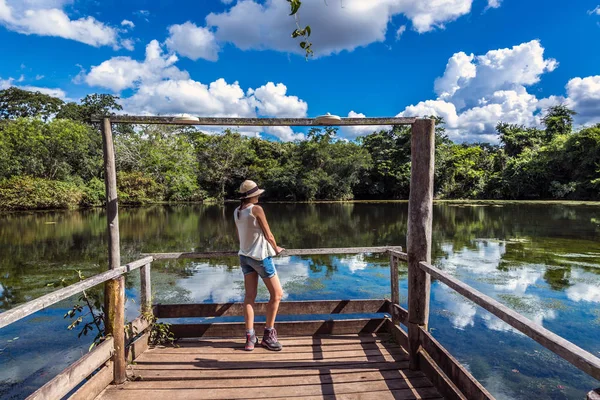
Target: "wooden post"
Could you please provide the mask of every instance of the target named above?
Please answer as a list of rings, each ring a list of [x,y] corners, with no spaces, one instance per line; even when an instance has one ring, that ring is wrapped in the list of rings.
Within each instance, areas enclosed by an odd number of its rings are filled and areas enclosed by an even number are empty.
[[[113,337],[115,352],[113,356],[114,374],[114,384],[120,384],[125,383],[127,366],[125,356],[124,305],[125,288],[124,277],[120,276],[106,283],[105,288],[105,334]],[[106,206],[109,246],[108,250],[109,258],[109,269],[116,269],[120,267],[120,244],[117,191],[115,156],[112,135],[111,123],[109,118],[104,118],[101,125],[103,143],[106,197]]]
[[[399,305],[399,293],[398,270],[398,261],[397,257],[392,254],[390,256],[390,269],[391,291],[391,299],[392,305],[397,304]],[[397,313],[392,312],[392,320],[395,325],[398,325],[400,321],[399,316]]]
[[[141,308],[142,315],[149,313],[152,309],[151,286],[151,263],[149,263],[140,268],[140,274],[141,282],[140,286]]]
[[[435,123],[433,119],[418,119],[412,126],[411,149],[411,176],[409,202],[408,236],[407,241],[408,267],[408,328],[410,368],[414,370],[419,369],[419,362],[418,351],[421,343],[419,326],[427,331],[429,313],[430,289],[430,275],[419,268],[419,261],[431,262],[431,240],[433,201],[434,162],[435,140]]]

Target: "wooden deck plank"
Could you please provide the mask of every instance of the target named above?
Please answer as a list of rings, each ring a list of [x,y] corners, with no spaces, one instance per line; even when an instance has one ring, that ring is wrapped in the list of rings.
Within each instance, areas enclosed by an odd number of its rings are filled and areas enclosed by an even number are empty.
[[[357,318],[353,319],[332,320],[334,319],[303,321],[285,321],[277,323],[277,330],[279,335],[283,337],[287,335],[301,335],[310,336],[324,334],[343,334],[376,333],[385,328],[385,318]],[[220,338],[237,337],[245,331],[245,324],[242,322],[226,323],[180,324],[171,324],[170,330],[176,338],[209,337],[218,337]],[[264,323],[255,323],[255,330],[260,333],[264,327]]]
[[[437,399],[442,398],[428,378],[420,371],[410,371],[407,353],[404,348],[389,342],[389,336],[377,337],[373,335],[328,335],[321,337],[292,337],[289,345],[282,339],[285,346],[282,352],[272,352],[258,348],[253,352],[242,351],[243,339],[204,339],[186,340],[181,348],[163,347],[151,349],[140,356],[135,365],[130,366],[130,374],[136,378],[120,386],[112,386],[99,396],[99,400],[152,398],[165,397],[171,400],[203,399],[208,400],[233,399],[270,399],[274,398],[299,399]]]
[[[367,358],[379,356],[390,356],[400,361],[406,359],[407,352],[400,348],[393,348],[389,349],[383,348],[367,349],[363,349],[359,347],[358,349],[340,350],[332,351],[316,349],[311,352],[289,352],[285,348],[281,352],[265,351],[258,351],[248,352],[241,349],[228,353],[191,353],[173,351],[163,352],[147,352],[141,355],[137,360],[138,364],[146,362],[171,362],[175,363],[188,362],[231,362],[235,361],[243,363],[266,361],[264,362],[277,361],[295,361],[332,360],[342,358],[361,356],[366,356]]]
[[[345,344],[337,344],[325,345],[316,343],[316,344],[291,345],[283,338],[280,340],[284,347],[285,354],[317,353],[321,352],[326,353],[341,351],[359,350],[394,349],[400,349],[402,348],[394,344],[388,344],[379,342],[357,343],[348,342]],[[204,345],[200,344],[196,347],[189,347],[191,346],[166,348],[160,350],[160,354],[222,354],[239,354],[239,352],[244,350],[245,341],[238,341],[236,342],[226,342],[215,344],[212,343]],[[272,353],[272,352],[259,346],[251,353],[252,355],[259,354]],[[149,350],[148,354],[158,354],[153,350]]]
[[[248,370],[241,369],[227,370],[180,369],[151,369],[149,368],[141,369],[134,366],[130,369],[136,376],[140,376],[147,380],[211,380],[226,379],[259,378],[266,376],[274,378],[287,378],[303,376],[313,376],[334,374],[355,373],[374,371],[403,370],[409,367],[407,361],[399,362],[376,362],[364,363],[366,362],[342,364],[326,367],[320,366],[299,369],[293,368],[281,368],[277,369],[259,368]],[[425,376],[419,371],[409,371],[417,376]]]
[[[356,343],[385,343],[394,344],[395,342],[391,341],[391,336],[385,333],[378,334],[326,335],[304,336],[285,336],[279,335],[281,340],[285,342],[286,346],[302,346],[316,343],[320,345],[326,345]],[[243,336],[238,335],[238,337],[232,338],[182,338],[176,344],[181,347],[195,347],[211,344],[217,347],[221,343],[229,344],[234,343],[242,344],[246,342]]]

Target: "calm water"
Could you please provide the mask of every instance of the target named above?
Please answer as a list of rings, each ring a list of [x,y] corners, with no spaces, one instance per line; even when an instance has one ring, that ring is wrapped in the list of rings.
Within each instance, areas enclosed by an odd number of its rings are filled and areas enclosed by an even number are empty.
[[[499,206],[461,206],[444,204],[434,206],[434,263],[457,277],[596,355],[600,353],[600,206],[508,204]],[[432,285],[431,320],[432,333],[499,399],[583,399],[587,391],[600,386],[600,382],[593,380],[496,318],[435,281]],[[47,283],[62,277],[71,278],[78,269],[88,276],[106,270],[106,223],[102,210],[91,211],[0,215],[0,312],[51,291]],[[265,208],[275,235],[283,246],[293,248],[406,245],[407,203],[360,203],[356,204],[266,204]],[[77,331],[68,331],[64,314],[74,302],[73,298],[0,330],[0,398],[22,399],[86,352],[91,338],[77,338]],[[120,210],[122,258],[130,262],[143,252],[226,250],[235,249],[236,239],[232,218],[233,204],[225,206],[178,206]],[[287,300],[373,298],[389,296],[389,273],[387,257],[363,255],[338,257],[292,257],[278,259],[277,263]],[[156,302],[226,302],[242,299],[242,274],[234,258],[210,261],[154,263],[152,279]],[[127,315],[130,320],[137,316],[138,273],[127,279]],[[404,305],[406,301],[406,268],[401,265],[400,286]],[[268,295],[261,283],[258,295],[264,299]]]

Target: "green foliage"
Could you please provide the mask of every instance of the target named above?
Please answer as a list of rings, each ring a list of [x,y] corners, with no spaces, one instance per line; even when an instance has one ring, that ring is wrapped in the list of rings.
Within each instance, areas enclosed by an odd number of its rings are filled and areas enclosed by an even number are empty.
[[[305,56],[307,60],[311,57],[314,53],[312,49],[312,43],[308,40],[311,34],[311,27],[307,25],[302,29],[299,24],[298,13],[302,3],[300,0],[287,0],[290,5],[290,16],[294,16],[296,22],[297,28],[292,32],[291,37],[295,39],[299,37],[301,38],[299,45],[305,52]]]
[[[150,333],[148,340],[149,344],[154,346],[159,345],[170,345],[175,347],[176,340],[174,334],[170,331],[171,324],[162,322],[158,323],[157,319],[151,311],[143,314],[141,316],[151,324]]]
[[[60,99],[38,92],[33,92],[13,87],[8,88],[0,91],[0,119],[10,119],[34,117],[38,117],[46,120],[57,113],[64,102]]]
[[[143,174],[142,172],[118,172],[117,177],[117,184],[119,200],[122,204],[131,205],[140,205],[152,202],[152,200],[161,200],[158,196],[160,189],[158,185],[153,178]]]
[[[64,209],[76,207],[79,205],[84,196],[83,190],[79,187],[72,183],[67,182],[55,181],[39,178],[34,178],[26,176],[16,176],[11,178],[0,181],[0,209],[5,210],[48,209]]]
[[[246,137],[229,129],[219,135],[203,133],[192,127],[142,125],[135,128],[120,125],[114,136],[120,202],[129,205],[165,202],[221,201],[236,197],[239,184],[243,179],[253,179],[266,189],[266,200],[304,201],[368,199],[407,199],[410,191],[411,135],[409,127],[393,127],[350,141],[338,138],[336,128],[310,129],[306,140],[286,143]],[[562,105],[549,109],[543,119],[545,130],[504,123],[497,124],[500,146],[482,143],[454,144],[446,137],[443,119],[436,118],[436,157],[434,190],[437,198],[494,199],[600,199],[600,124],[572,133],[573,112]],[[96,115],[110,115],[122,109],[116,96],[101,94],[87,96],[78,104],[49,99],[38,93],[2,91],[2,98],[9,106],[6,116],[0,119],[0,197],[2,209],[39,209],[101,206],[105,200],[103,176],[101,136],[91,118]]]

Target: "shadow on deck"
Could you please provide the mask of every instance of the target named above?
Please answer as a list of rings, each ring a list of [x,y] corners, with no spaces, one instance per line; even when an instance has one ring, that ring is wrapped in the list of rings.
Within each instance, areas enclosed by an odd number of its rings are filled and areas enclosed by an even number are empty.
[[[244,341],[240,339],[212,339],[208,338],[186,339],[179,342],[179,347],[155,347],[144,352],[128,370],[131,380],[120,386],[110,386],[97,397],[102,400],[151,398],[180,399],[284,399],[291,398],[314,399],[441,399],[441,395],[428,378],[422,372],[409,370],[408,355],[404,348],[392,341],[388,332],[346,335],[324,335],[285,337],[280,338],[284,348],[281,352],[273,352],[258,347],[252,352],[244,351]]]

